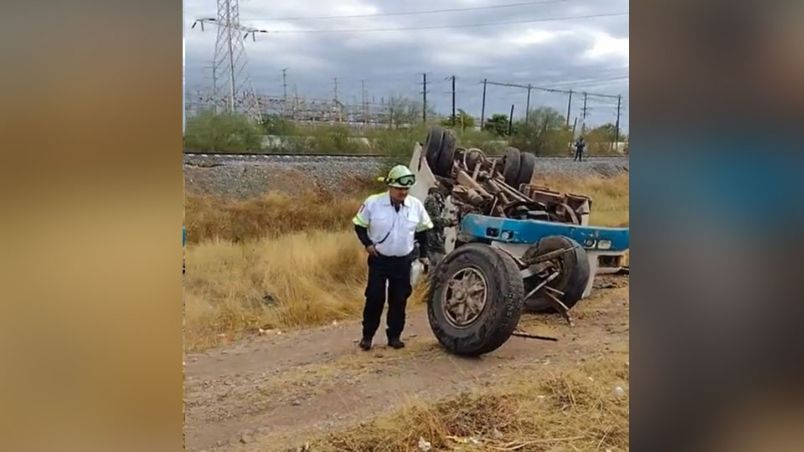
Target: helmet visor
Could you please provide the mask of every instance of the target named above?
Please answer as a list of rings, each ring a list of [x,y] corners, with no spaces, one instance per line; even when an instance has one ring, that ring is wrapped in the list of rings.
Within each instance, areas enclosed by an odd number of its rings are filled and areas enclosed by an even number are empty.
[[[415,175],[409,174],[410,175],[405,175],[389,181],[389,185],[404,188],[408,188],[415,184]]]

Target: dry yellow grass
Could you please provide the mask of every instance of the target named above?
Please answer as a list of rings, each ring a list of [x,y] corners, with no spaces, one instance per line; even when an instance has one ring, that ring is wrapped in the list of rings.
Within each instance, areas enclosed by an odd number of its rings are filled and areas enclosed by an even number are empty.
[[[538,184],[547,186],[554,190],[588,196],[592,198],[592,210],[590,221],[592,225],[617,227],[629,225],[629,176],[626,172],[614,177],[593,176],[581,178],[573,178],[558,176],[548,176],[539,180]]]
[[[273,193],[255,199],[236,201],[206,196],[188,196],[185,205],[188,243],[198,243],[210,240],[226,240],[238,243],[266,237],[277,237],[293,232],[308,230],[340,231],[350,226],[350,221],[364,198],[372,190],[362,186],[360,193],[342,196],[324,192],[312,192],[296,197]],[[538,183],[559,191],[588,195],[593,199],[591,223],[603,226],[627,226],[629,219],[629,181],[627,173],[611,178],[596,176],[577,179],[565,177],[549,177],[540,179]]]
[[[191,351],[200,350],[234,340],[260,329],[280,329],[324,325],[336,320],[359,316],[363,309],[366,272],[366,254],[353,231],[347,230],[342,232],[309,231],[240,244],[227,241],[216,240],[188,246],[186,259],[185,296],[185,347]],[[409,304],[423,304],[427,283],[419,283],[414,290]]]
[[[334,433],[314,444],[314,450],[360,451],[391,452],[416,450],[420,437],[430,442],[434,450],[461,450],[465,449],[510,451],[587,450],[628,450],[628,368],[622,355],[616,354],[574,370],[557,373],[541,379],[527,378],[501,381],[498,386],[469,393],[434,403],[417,399],[399,411],[346,431]],[[623,389],[621,395],[614,392],[617,385]]]
[[[188,248],[185,287],[185,343],[189,350],[201,349],[227,341],[258,329],[286,328],[324,324],[336,319],[351,317],[362,310],[365,272],[365,252],[352,232],[335,232],[312,231],[241,244],[222,241],[211,241]]]
[[[185,208],[188,243],[198,243],[210,240],[225,240],[235,242],[241,242],[268,237],[274,237],[305,230],[318,230],[339,231],[349,226],[364,197],[355,195],[343,197],[325,193],[310,193],[295,197],[274,193],[270,193],[260,198],[238,201],[205,196],[187,196]]]
[[[185,292],[185,341],[187,350],[198,350],[236,339],[259,328],[289,328],[327,324],[335,320],[358,316],[362,309],[366,269],[364,252],[353,232],[349,230],[350,220],[363,198],[341,198],[320,194],[310,194],[297,198],[273,194],[256,200],[234,202],[211,198],[187,198],[188,241]],[[628,225],[628,176],[623,175],[613,178],[549,179],[541,181],[554,189],[590,195],[593,199],[592,224],[614,226]],[[421,284],[414,291],[410,304],[422,304],[427,285]]]

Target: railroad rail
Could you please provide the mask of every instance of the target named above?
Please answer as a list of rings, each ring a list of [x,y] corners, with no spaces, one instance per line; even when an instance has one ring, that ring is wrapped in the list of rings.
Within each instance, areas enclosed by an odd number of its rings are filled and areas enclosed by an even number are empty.
[[[332,153],[272,153],[250,152],[210,152],[194,151],[182,153],[186,157],[229,157],[236,158],[240,157],[249,158],[258,158],[262,157],[267,158],[279,158],[286,157],[290,158],[305,157],[312,157],[324,158],[328,157],[337,158],[386,158],[393,157],[385,154],[366,154],[362,153],[356,154]],[[584,158],[590,160],[626,159],[629,156],[589,156]],[[572,156],[537,156],[538,159],[563,160],[572,158]]]

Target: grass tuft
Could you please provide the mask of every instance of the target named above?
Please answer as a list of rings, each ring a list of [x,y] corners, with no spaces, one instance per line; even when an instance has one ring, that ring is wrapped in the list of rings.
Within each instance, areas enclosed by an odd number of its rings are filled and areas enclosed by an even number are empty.
[[[418,399],[410,402],[400,410],[367,423],[323,438],[314,445],[315,450],[394,452],[416,450],[420,437],[429,442],[434,450],[497,450],[501,451],[596,450],[627,450],[629,445],[628,430],[628,394],[620,395],[613,390],[617,385],[627,389],[628,367],[622,360],[609,357],[586,365],[578,369],[549,375],[545,378],[522,378],[501,382],[496,386],[432,403]]]

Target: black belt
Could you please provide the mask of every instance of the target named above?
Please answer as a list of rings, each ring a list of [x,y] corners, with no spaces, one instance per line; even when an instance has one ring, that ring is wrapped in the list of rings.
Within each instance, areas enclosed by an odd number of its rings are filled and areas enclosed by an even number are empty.
[[[412,252],[406,255],[402,256],[392,256],[384,255],[378,252],[377,251],[376,257],[385,259],[394,260],[398,260],[411,259],[411,258],[414,253]]]

